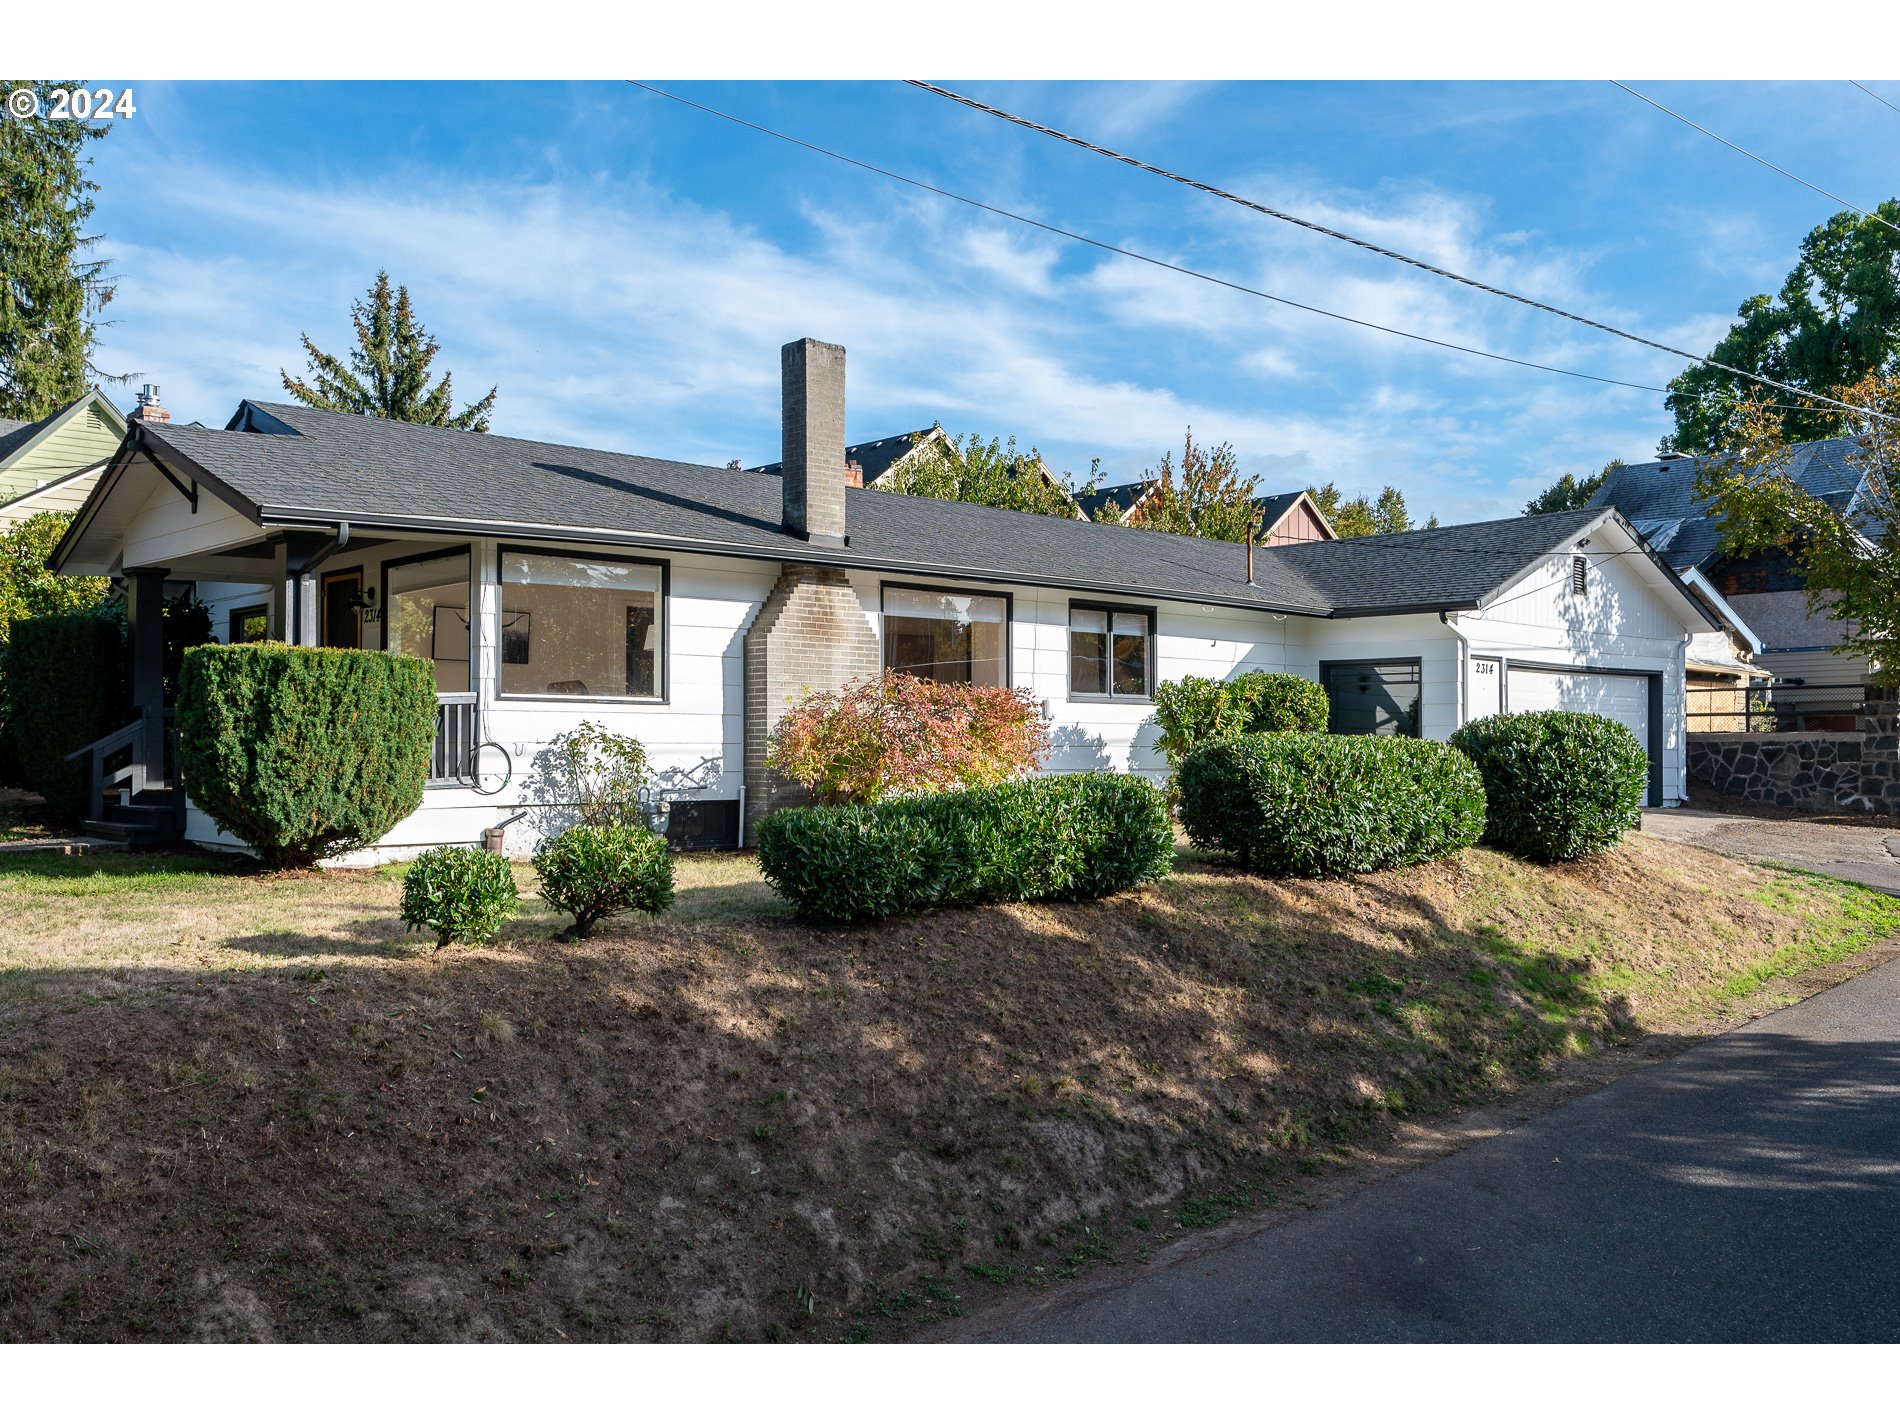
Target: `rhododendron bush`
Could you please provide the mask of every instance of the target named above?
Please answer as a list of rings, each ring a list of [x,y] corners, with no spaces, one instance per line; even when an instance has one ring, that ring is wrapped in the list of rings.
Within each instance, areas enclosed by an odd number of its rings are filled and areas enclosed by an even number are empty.
[[[848,683],[841,692],[807,694],[780,720],[772,735],[767,764],[774,772],[806,788],[822,804],[868,803],[894,795],[990,785],[1037,771],[1049,750],[1049,728],[1037,701],[1025,690],[940,683],[904,673]]]

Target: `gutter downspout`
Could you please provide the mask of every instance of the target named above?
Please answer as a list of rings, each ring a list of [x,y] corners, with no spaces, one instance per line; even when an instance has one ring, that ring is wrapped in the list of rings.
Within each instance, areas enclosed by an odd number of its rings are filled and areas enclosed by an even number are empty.
[[[1469,637],[1454,623],[1449,612],[1441,611],[1439,615],[1442,622],[1458,642],[1460,647],[1458,674],[1456,681],[1456,702],[1454,731],[1464,726],[1468,715],[1468,686],[1470,655]]]
[[[307,571],[341,551],[350,542],[351,530],[349,521],[338,521],[334,534],[331,539],[300,561],[290,575],[296,584],[297,594],[289,610],[291,644],[300,644],[303,606],[303,584]]]

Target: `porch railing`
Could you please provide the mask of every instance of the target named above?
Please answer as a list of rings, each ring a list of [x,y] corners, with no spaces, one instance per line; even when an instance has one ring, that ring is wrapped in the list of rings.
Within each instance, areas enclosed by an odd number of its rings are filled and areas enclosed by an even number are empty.
[[[429,781],[439,784],[466,783],[474,779],[478,716],[475,694],[439,694],[436,730]]]
[[[1686,726],[1689,733],[1761,733],[1811,731],[1855,731],[1871,700],[1866,685],[1792,682],[1717,689],[1690,688],[1687,692]]]
[[[147,725],[143,717],[66,755],[67,761],[90,758],[89,797],[89,819],[96,821],[103,820],[107,794],[123,787],[125,799],[135,800],[153,786],[170,787],[182,813],[183,794],[182,781],[177,772],[179,758],[173,708],[164,708],[160,720],[162,740],[159,763],[154,770],[146,755]],[[128,754],[124,764],[108,768],[107,764],[122,753]],[[155,770],[159,775],[156,782],[150,774]]]

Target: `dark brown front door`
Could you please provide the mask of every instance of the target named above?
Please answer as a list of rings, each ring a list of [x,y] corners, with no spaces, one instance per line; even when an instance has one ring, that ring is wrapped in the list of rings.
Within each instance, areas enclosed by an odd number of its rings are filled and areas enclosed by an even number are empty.
[[[321,589],[321,642],[324,647],[360,648],[362,637],[361,607],[362,571],[357,569],[323,575]]]

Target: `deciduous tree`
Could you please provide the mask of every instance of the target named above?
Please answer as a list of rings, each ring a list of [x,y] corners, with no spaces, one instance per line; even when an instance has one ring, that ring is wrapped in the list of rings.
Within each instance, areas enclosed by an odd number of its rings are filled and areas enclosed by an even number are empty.
[[[1580,478],[1568,471],[1525,505],[1523,512],[1527,515],[1561,512],[1585,508],[1610,474],[1624,463],[1613,459],[1597,473]]]
[[[1258,522],[1253,478],[1240,475],[1233,447],[1227,443],[1211,449],[1194,441],[1191,431],[1187,432],[1178,470],[1171,451],[1164,456],[1157,471],[1145,472],[1144,478],[1156,483],[1128,518],[1129,525],[1174,533],[1245,543]]]
[[[1066,487],[1049,476],[1037,451],[1020,454],[1014,436],[1002,440],[969,434],[950,438],[948,450],[932,446],[888,475],[879,487],[908,494],[976,503],[1001,508],[1058,516],[1074,516],[1077,507]]]

